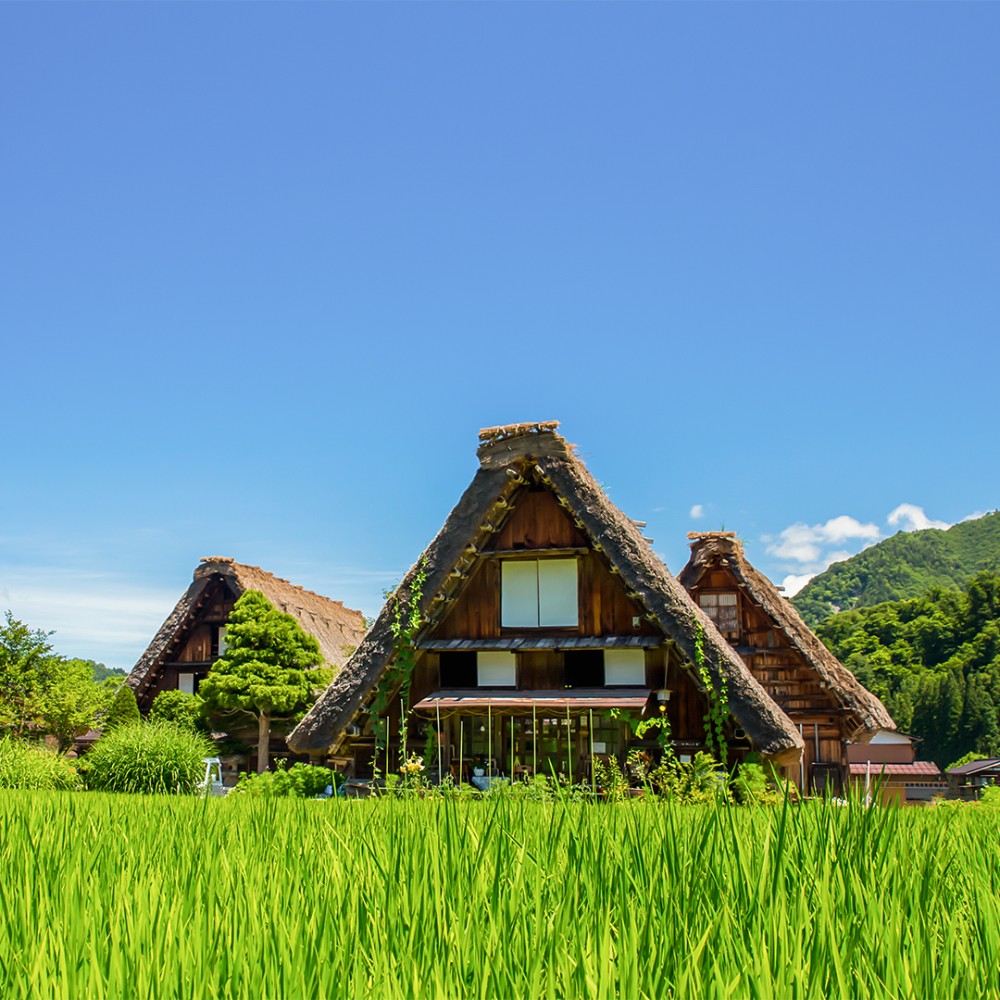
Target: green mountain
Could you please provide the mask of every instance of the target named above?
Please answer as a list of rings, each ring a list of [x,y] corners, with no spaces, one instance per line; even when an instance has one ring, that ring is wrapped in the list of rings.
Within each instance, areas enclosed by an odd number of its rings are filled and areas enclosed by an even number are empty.
[[[900,729],[922,738],[921,759],[931,759],[944,769],[968,752],[1000,756],[1000,575],[982,571],[960,590],[933,588],[920,597],[874,605],[830,616],[817,627],[817,634],[866,687],[881,698]],[[943,535],[951,532],[922,532]]]
[[[815,576],[791,601],[811,627],[838,612],[873,606],[885,602],[921,597],[933,588],[962,589],[980,570],[1000,571],[1000,510],[986,516],[957,524],[946,530],[930,529],[912,532],[900,532]]]

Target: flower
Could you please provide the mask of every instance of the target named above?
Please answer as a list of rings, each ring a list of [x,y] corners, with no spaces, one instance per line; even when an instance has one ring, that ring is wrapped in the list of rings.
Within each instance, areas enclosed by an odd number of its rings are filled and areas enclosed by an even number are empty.
[[[411,754],[407,760],[400,766],[400,772],[405,776],[416,775],[424,770],[423,758],[415,754]]]

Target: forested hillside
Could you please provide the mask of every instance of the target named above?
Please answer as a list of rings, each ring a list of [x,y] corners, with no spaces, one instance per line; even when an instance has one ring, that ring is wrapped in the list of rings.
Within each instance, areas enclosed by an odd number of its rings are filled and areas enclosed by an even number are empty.
[[[1000,757],[1000,575],[983,571],[962,590],[933,588],[922,597],[886,603],[834,615],[816,627],[817,633],[859,680],[882,699],[900,729],[925,739],[918,755],[946,768],[969,750]],[[981,520],[1000,524],[997,514]],[[945,535],[951,532],[920,532],[919,535]]]
[[[922,596],[932,588],[961,588],[982,569],[1000,572],[1000,511],[980,518],[960,523],[946,530],[931,529],[914,532],[901,532],[842,562],[836,563],[814,578],[791,602],[812,627],[834,613]]]

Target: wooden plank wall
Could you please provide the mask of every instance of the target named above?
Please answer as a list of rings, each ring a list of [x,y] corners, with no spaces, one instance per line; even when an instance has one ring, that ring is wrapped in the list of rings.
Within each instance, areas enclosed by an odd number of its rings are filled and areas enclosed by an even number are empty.
[[[737,592],[740,611],[740,635],[729,640],[736,646],[753,648],[760,652],[740,654],[753,675],[796,725],[802,724],[806,750],[804,757],[807,770],[814,761],[840,763],[844,761],[846,732],[845,719],[835,699],[823,685],[818,675],[775,623],[739,586],[737,581],[727,568],[717,567],[704,574],[692,592],[696,600],[699,593],[708,590]],[[819,726],[819,756],[815,753],[814,725]]]
[[[507,519],[488,547],[492,550],[499,550],[582,547],[587,545],[586,538],[551,493],[543,487],[528,487],[516,494],[513,500],[513,508]]]
[[[176,658],[176,662],[198,662],[210,660],[211,652],[211,626],[207,624],[197,624],[190,632],[184,647]]]

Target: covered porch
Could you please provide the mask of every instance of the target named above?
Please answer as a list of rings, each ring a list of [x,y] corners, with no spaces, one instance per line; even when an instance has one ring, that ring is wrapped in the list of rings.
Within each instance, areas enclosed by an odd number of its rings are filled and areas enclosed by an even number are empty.
[[[481,786],[501,777],[521,781],[542,773],[570,783],[590,780],[594,758],[615,758],[622,766],[629,748],[649,742],[635,738],[631,723],[659,710],[652,690],[636,687],[613,690],[601,689],[542,690],[538,691],[503,689],[441,690],[424,697],[412,708],[419,728],[432,725],[438,750],[435,761],[425,761],[431,781],[449,775],[454,780]]]

